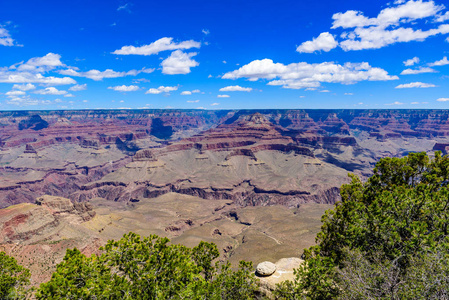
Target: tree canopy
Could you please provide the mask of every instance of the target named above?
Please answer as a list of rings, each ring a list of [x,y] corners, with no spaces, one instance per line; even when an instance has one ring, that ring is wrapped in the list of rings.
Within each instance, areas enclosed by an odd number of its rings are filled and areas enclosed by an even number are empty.
[[[17,261],[12,257],[8,256],[5,252],[0,252],[0,299],[17,299],[21,298],[24,294],[26,285],[29,283],[30,271],[22,266],[18,265]]]
[[[449,220],[449,191],[448,187],[449,169],[449,158],[437,152],[432,160],[424,153],[412,153],[402,158],[383,158],[376,164],[373,175],[364,183],[356,175],[350,175],[352,179],[351,183],[341,187],[342,200],[336,204],[335,209],[327,211],[322,218],[323,225],[317,237],[317,245],[305,250],[304,255],[306,262],[296,273],[296,280],[280,286],[277,293],[280,298],[295,299],[309,298],[314,299],[419,299],[436,299],[449,297],[449,270],[448,266],[449,246],[448,232]],[[435,286],[428,283],[431,279],[440,278]]]
[[[134,233],[128,233],[120,241],[110,241],[102,248],[103,254],[86,257],[78,249],[68,250],[64,259],[58,266],[50,281],[41,285],[36,294],[36,299],[187,299],[252,299],[257,287],[255,278],[252,274],[252,263],[241,262],[238,271],[233,271],[229,263],[212,262],[220,255],[216,245],[211,243],[200,242],[198,246],[191,248],[180,245],[169,244],[169,239],[159,237],[155,235],[143,238]]]

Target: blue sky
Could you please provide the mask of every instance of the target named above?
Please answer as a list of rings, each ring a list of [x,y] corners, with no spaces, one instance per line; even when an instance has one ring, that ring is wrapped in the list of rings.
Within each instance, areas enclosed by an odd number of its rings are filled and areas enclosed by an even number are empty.
[[[33,1],[0,1],[0,110],[40,109],[153,108],[193,108],[216,109],[269,108],[449,108],[449,6],[446,1],[394,0],[390,2],[374,1],[286,1],[233,1],[178,1]]]

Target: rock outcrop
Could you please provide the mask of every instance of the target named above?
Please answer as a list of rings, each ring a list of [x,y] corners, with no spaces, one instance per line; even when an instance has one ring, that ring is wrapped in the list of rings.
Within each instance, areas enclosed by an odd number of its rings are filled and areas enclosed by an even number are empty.
[[[277,267],[276,265],[271,262],[267,261],[266,261],[258,264],[256,268],[256,275],[261,276],[269,276],[273,274],[276,271]]]
[[[286,281],[292,281],[295,279],[294,270],[298,268],[304,262],[300,258],[294,257],[288,258],[283,258],[276,262],[275,264],[269,263],[273,265],[272,269],[275,268],[274,272],[268,276],[264,275],[259,275],[257,268],[256,273],[260,281],[260,285],[259,292],[270,299],[274,299],[272,293],[275,289],[277,284]]]

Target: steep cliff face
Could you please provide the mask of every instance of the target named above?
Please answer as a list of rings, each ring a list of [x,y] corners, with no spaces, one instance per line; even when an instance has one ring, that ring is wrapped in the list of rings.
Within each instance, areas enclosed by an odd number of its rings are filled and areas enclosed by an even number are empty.
[[[83,200],[98,196],[113,200],[128,201],[142,195],[151,196],[172,191],[196,195],[209,199],[230,199],[245,205],[265,205],[275,203],[293,205],[302,201],[333,202],[338,200],[338,188],[345,180],[347,172],[354,172],[362,176],[369,176],[372,166],[379,158],[387,156],[400,156],[412,151],[446,150],[449,143],[449,112],[445,110],[264,110],[216,111],[188,110],[94,110],[84,111],[0,112],[0,207],[23,202],[33,202],[40,192]],[[292,179],[297,172],[304,174],[301,178]]]

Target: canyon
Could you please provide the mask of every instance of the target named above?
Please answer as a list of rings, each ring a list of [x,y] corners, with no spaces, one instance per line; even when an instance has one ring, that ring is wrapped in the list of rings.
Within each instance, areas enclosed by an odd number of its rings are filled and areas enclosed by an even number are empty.
[[[353,173],[364,179],[370,176],[374,164],[382,157],[400,157],[412,152],[427,152],[442,151],[445,155],[449,149],[449,110],[293,110],[109,110],[57,111],[0,111],[0,249],[14,256],[37,272],[33,279],[36,283],[48,279],[56,263],[60,262],[66,248],[77,247],[87,254],[92,253],[108,239],[119,239],[125,232],[134,231],[142,235],[155,234],[167,236],[174,242],[193,246],[202,240],[218,243],[223,258],[235,263],[242,259],[258,262],[262,260],[276,261],[284,257],[300,256],[303,249],[312,245],[319,229],[321,215],[340,199],[339,192],[341,185],[349,182],[348,173]]]

